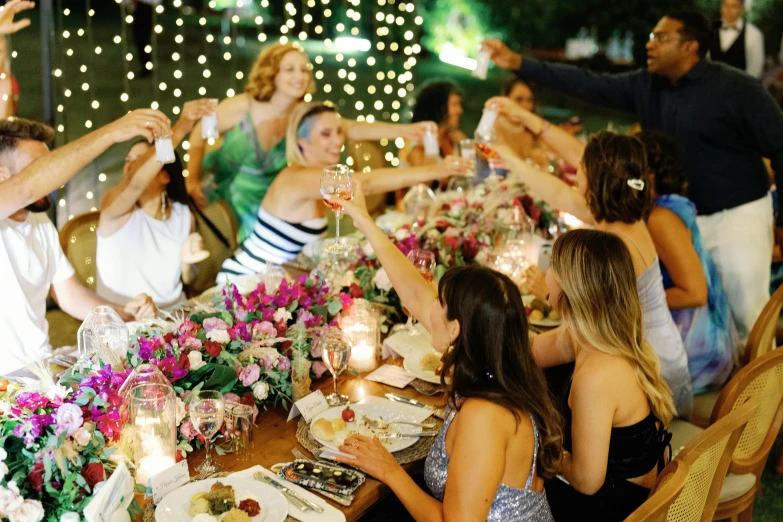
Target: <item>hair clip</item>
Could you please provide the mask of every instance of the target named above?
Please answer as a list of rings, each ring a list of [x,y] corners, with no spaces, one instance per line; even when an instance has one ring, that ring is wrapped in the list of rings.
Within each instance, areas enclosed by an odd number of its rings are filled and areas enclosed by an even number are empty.
[[[627,181],[627,185],[633,189],[638,191],[642,191],[643,190],[645,186],[645,182],[643,180],[639,179],[630,179]]]

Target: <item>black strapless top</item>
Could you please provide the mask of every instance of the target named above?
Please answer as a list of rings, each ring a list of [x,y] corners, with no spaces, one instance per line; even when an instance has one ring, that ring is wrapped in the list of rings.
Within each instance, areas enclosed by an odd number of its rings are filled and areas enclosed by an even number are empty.
[[[672,436],[665,428],[658,418],[651,412],[646,418],[632,425],[624,427],[613,427],[611,431],[607,470],[607,477],[622,479],[636,478],[648,474],[657,464],[659,473],[666,464],[665,456],[667,447],[671,459],[671,450],[670,443]],[[566,388],[566,392],[559,402],[560,410],[564,418],[564,448],[570,452],[572,448],[571,434],[572,414],[567,402],[571,387],[570,383]]]

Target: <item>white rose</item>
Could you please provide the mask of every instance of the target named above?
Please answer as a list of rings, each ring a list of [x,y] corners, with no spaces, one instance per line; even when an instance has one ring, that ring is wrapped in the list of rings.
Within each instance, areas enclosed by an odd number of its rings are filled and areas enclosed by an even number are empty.
[[[73,436],[74,441],[80,446],[84,447],[89,444],[92,439],[92,435],[91,432],[83,427],[80,427]]]
[[[392,285],[384,268],[380,268],[376,273],[373,279],[374,284],[381,290],[388,291],[392,289]]]
[[[1,479],[7,474],[9,470],[5,462],[0,461],[0,479]]]
[[[373,255],[374,254],[374,250],[370,242],[368,241],[367,241],[362,244],[362,250],[365,256],[369,257]]]
[[[445,236],[449,236],[458,237],[463,234],[462,233],[462,232],[459,228],[455,227],[451,227],[447,229],[446,230],[443,235]]]
[[[397,241],[402,241],[408,238],[411,234],[409,230],[404,228],[401,228],[394,233],[394,236]]]
[[[187,356],[190,364],[190,371],[196,371],[207,364],[203,361],[202,353],[198,351],[190,351]]]
[[[349,287],[353,282],[354,284],[354,273],[352,270],[348,270],[343,276],[341,279],[339,286],[342,287]]]
[[[18,487],[16,485],[15,480],[8,483],[7,487],[0,486],[0,514],[9,514],[17,510],[23,505],[24,501],[23,497],[20,496]]]
[[[275,311],[274,318],[275,322],[286,322],[292,319],[292,314],[284,308],[280,308]]]
[[[436,229],[434,228],[427,231],[426,236],[428,239],[433,240],[437,240],[440,236],[440,232]]]
[[[8,513],[9,522],[39,522],[44,519],[45,513],[41,503],[35,500],[25,500],[21,506],[16,510]]]
[[[269,390],[269,386],[265,382],[257,381],[253,387],[253,394],[255,398],[259,401],[263,401],[268,398]]]
[[[0,448],[0,461],[4,461],[7,457],[7,453],[4,449]]]
[[[217,342],[223,344],[230,343],[230,337],[227,330],[219,329],[215,329],[207,333],[207,339],[211,341]]]
[[[176,425],[179,426],[182,422],[186,414],[186,407],[184,402],[178,396],[176,399],[176,411],[175,415],[176,419]]]

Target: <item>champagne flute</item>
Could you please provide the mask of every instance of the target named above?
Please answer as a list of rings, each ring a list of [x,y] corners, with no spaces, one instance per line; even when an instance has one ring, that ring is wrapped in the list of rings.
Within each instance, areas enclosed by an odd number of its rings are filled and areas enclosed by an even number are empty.
[[[204,462],[195,468],[199,473],[206,474],[214,473],[223,469],[211,457],[210,453],[211,445],[211,439],[220,429],[223,423],[225,405],[223,397],[220,392],[211,390],[201,390],[193,394],[190,404],[190,417],[193,425],[197,432],[204,437],[206,446],[206,456]]]
[[[414,249],[407,255],[408,259],[427,282],[432,283],[434,280],[434,273],[436,265],[435,256],[433,252],[421,249]],[[399,325],[392,329],[394,333],[403,332],[409,335],[420,335],[419,331],[414,328],[416,320],[404,306],[403,310],[408,317],[406,324],[400,327]]]
[[[328,196],[336,196],[343,200],[350,201],[353,197],[354,188],[352,180],[352,171],[348,166],[339,164],[325,167],[322,172],[320,187],[321,194],[324,198],[324,203],[335,213],[336,219],[336,235],[334,243],[328,245],[324,248],[327,252],[340,253],[349,247],[341,244],[340,239],[340,222],[342,211],[342,206],[338,203],[332,202],[325,199]]]
[[[348,403],[348,397],[338,393],[337,384],[337,377],[347,368],[350,357],[352,344],[350,340],[341,330],[333,329],[326,333],[319,339],[318,343],[321,350],[323,362],[332,374],[333,380],[333,393],[326,397],[327,402],[329,406],[340,406]]]

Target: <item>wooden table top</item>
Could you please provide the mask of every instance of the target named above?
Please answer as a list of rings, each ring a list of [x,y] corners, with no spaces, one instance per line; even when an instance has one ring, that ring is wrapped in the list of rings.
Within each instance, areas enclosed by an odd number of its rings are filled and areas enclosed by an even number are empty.
[[[260,465],[268,469],[274,464],[293,461],[291,450],[296,447],[306,455],[311,455],[296,439],[298,418],[286,422],[289,411],[278,408],[259,413],[254,430],[250,461],[238,463],[234,455],[214,456],[225,472],[238,472],[256,465]],[[368,396],[376,396],[383,397],[386,393],[393,392],[439,407],[444,405],[441,394],[433,396],[424,396],[409,386],[402,390],[364,379],[358,375],[345,374],[338,379],[338,390],[353,402],[359,401]],[[389,487],[367,475],[367,480],[355,491],[355,499],[350,507],[346,507],[319,496],[344,513],[348,522],[356,521],[376,504],[390,494]],[[191,454],[188,458],[191,474],[195,475],[194,467],[204,459],[204,448]],[[331,393],[332,379],[328,376],[314,383],[312,389],[321,389],[326,394]],[[420,472],[423,468],[423,460],[403,466],[411,475]]]

